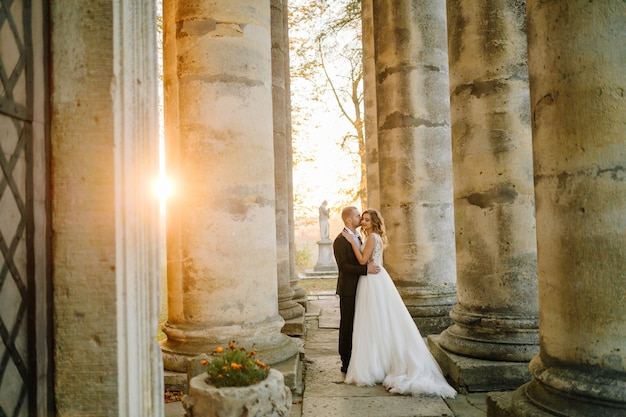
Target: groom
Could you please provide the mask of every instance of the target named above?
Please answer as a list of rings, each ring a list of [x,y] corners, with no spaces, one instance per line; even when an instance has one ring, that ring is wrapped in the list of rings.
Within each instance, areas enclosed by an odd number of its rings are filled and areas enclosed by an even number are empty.
[[[361,275],[374,274],[380,272],[380,267],[372,264],[360,265],[348,240],[340,232],[333,242],[334,256],[339,269],[336,292],[340,298],[339,353],[342,361],[341,372],[346,373],[351,356],[352,346],[353,322],[355,310],[355,299],[358,280]],[[341,214],[345,229],[355,237],[355,241],[361,244],[361,238],[356,228],[360,226],[361,219],[359,210],[353,206],[348,206],[343,209]]]

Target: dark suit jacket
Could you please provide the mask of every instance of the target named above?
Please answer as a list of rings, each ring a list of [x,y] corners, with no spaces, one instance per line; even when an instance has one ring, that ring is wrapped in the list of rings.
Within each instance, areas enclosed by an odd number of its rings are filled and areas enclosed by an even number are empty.
[[[353,251],[351,244],[340,233],[335,239],[333,243],[333,249],[336,262],[339,270],[338,275],[337,286],[336,293],[341,296],[355,296],[359,277],[362,275],[367,275],[367,265],[360,265]]]

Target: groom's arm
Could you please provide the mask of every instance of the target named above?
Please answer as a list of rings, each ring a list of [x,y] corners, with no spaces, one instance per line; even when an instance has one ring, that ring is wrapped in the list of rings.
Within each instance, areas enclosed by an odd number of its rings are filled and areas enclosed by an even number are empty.
[[[333,244],[333,249],[338,268],[343,274],[356,275],[367,275],[367,265],[360,265],[354,255],[352,247],[345,238],[341,237],[342,238],[337,238]]]

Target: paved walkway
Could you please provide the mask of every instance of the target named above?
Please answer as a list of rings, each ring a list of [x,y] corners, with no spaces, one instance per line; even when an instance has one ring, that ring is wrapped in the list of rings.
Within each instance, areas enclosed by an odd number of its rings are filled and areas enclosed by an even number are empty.
[[[338,297],[333,294],[318,293],[309,297],[309,306],[306,316],[306,334],[304,342],[305,352],[303,392],[302,396],[294,396],[290,417],[387,417],[422,416],[433,417],[437,416],[460,417],[486,417],[485,393],[478,393],[458,396],[453,400],[436,397],[415,397],[390,394],[379,385],[374,387],[359,387],[343,384],[343,375],[340,371],[340,360],[337,351],[337,343],[339,318]],[[166,417],[182,417],[184,412],[180,403],[166,404]]]

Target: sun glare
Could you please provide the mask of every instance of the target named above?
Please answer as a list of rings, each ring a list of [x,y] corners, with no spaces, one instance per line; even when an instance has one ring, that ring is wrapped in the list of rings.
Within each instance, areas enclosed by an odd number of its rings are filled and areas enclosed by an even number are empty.
[[[155,181],[153,186],[153,190],[156,196],[163,202],[173,193],[173,184],[171,180],[164,176],[161,176]]]

